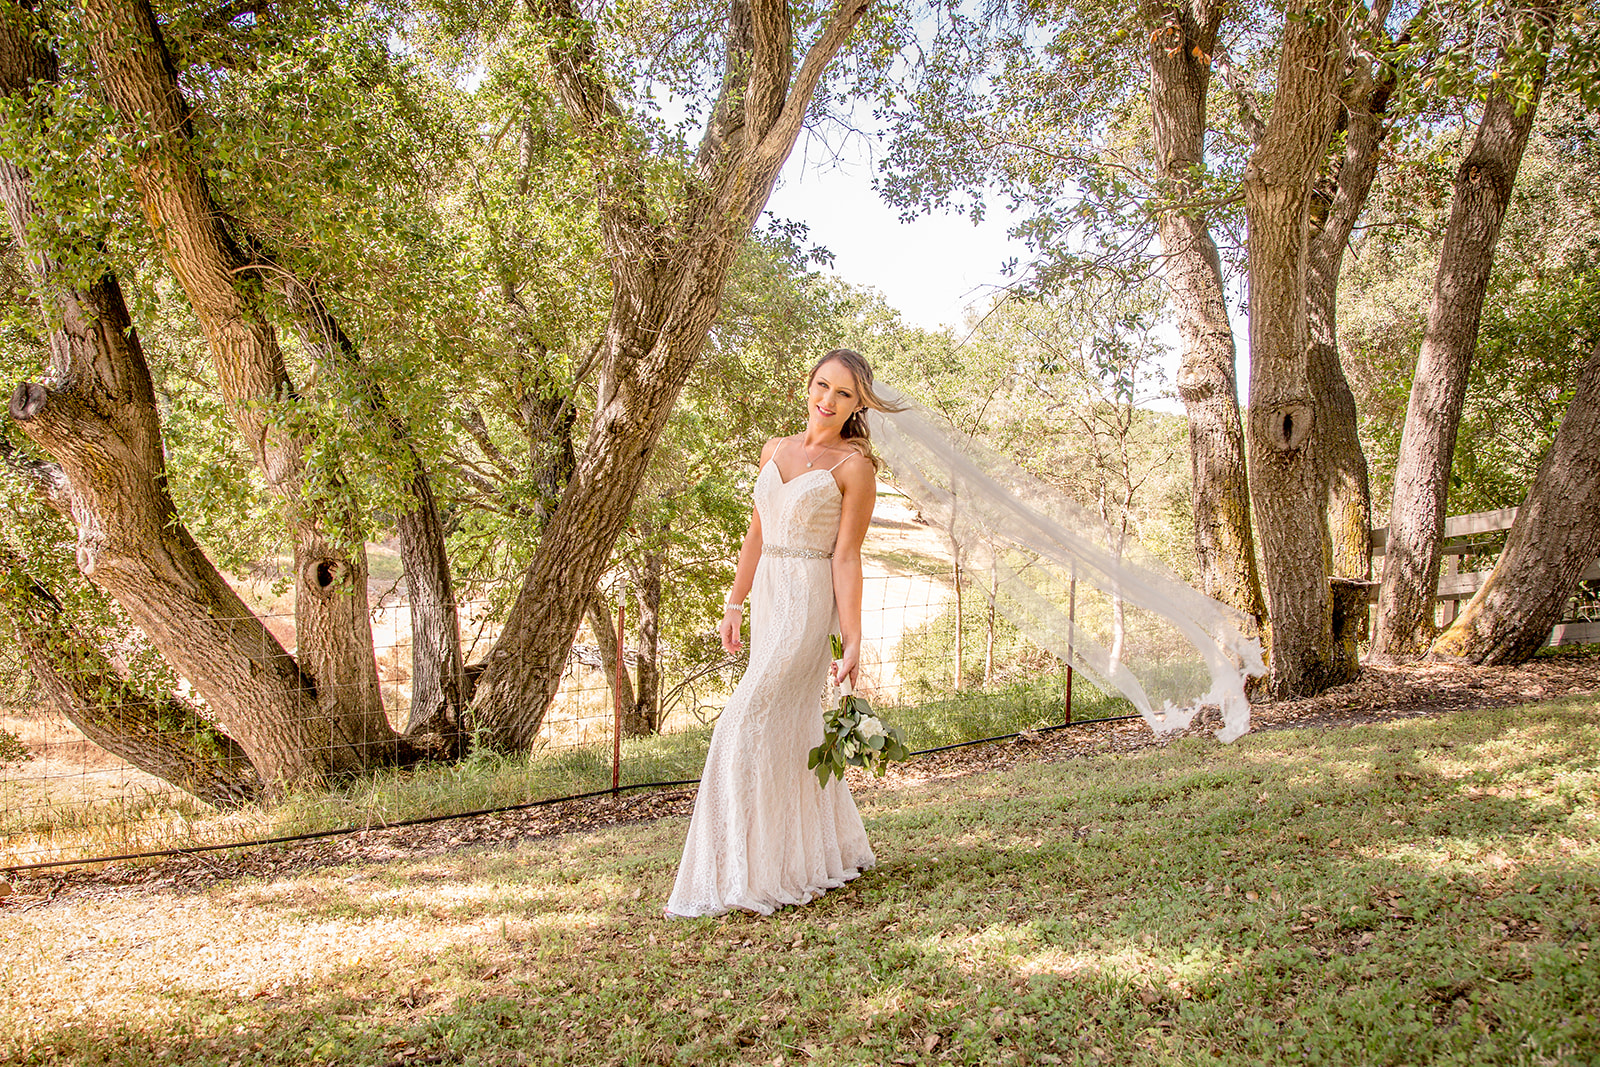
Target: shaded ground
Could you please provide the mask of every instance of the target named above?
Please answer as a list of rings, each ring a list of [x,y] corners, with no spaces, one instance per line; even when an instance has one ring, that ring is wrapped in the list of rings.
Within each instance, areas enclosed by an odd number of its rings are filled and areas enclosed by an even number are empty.
[[[246,876],[267,878],[353,862],[377,862],[442,854],[468,848],[507,847],[520,840],[689,814],[695,793],[691,787],[569,802],[419,826],[369,830],[350,835],[288,845],[180,856],[154,861],[75,868],[10,878],[10,896],[0,896],[0,913],[36,907],[59,897],[118,896],[155,890],[195,889]],[[1554,654],[1511,669],[1422,663],[1364,668],[1356,681],[1307,700],[1257,704],[1252,707],[1252,730],[1326,728],[1445,713],[1466,708],[1503,707],[1600,690],[1600,652]],[[1141,721],[1082,725],[1015,741],[977,745],[913,759],[879,780],[852,772],[851,788],[861,794],[910,782],[969,775],[1029,761],[1053,761],[1110,752],[1123,752],[1163,744]],[[1199,736],[1207,731],[1204,723],[1177,736]]]

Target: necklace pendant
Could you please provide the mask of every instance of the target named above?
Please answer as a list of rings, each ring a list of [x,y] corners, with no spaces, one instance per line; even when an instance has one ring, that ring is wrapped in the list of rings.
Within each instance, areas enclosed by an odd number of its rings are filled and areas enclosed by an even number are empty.
[[[812,463],[808,461],[806,465],[808,469],[812,468],[813,464]]]

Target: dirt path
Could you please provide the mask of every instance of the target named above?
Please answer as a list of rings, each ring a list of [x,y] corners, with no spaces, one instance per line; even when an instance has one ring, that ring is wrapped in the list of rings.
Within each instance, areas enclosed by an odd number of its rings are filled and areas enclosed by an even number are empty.
[[[900,643],[905,632],[927,624],[942,613],[951,595],[949,546],[937,532],[922,524],[904,497],[882,484],[863,551],[863,666],[867,687],[898,692],[903,680],[899,671]]]

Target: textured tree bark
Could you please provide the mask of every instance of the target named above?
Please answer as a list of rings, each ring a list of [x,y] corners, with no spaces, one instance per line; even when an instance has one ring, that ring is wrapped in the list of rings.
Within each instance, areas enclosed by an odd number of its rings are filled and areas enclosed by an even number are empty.
[[[305,501],[305,442],[273,420],[273,409],[295,398],[275,332],[254,295],[249,262],[222,223],[194,149],[190,113],[177,82],[177,73],[148,0],[88,0],[84,7],[99,84],[130,135],[145,147],[131,170],[146,216],[204,331],[229,411],[280,503],[295,546],[297,653],[301,666],[315,682],[319,708],[328,721],[330,748],[321,756],[330,772],[355,770],[395,758],[397,736],[384,716],[372,645],[366,588],[367,570],[364,546],[340,547]],[[335,483],[318,488],[335,501],[343,495]]]
[[[992,685],[995,665],[994,654],[994,646],[996,634],[996,602],[992,592],[987,598],[985,640],[984,669],[982,683],[985,688]],[[990,590],[994,587],[994,578],[991,574]]]
[[[597,588],[592,595],[586,609],[590,625],[594,633],[601,660],[614,700],[619,701],[625,710],[636,705],[632,680],[619,656],[622,649],[618,642],[615,622],[609,611],[609,607],[602,593]]]
[[[531,386],[524,389],[518,400],[517,410],[528,444],[529,473],[539,492],[534,508],[535,517],[542,528],[557,507],[576,463],[573,439],[577,409],[566,389],[561,388],[548,374],[546,368],[547,350],[543,344],[534,344],[537,374]]]
[[[1212,0],[1189,0],[1183,3],[1146,4],[1146,18],[1156,28],[1150,39],[1151,101],[1155,148],[1171,205],[1157,220],[1163,249],[1163,266],[1182,341],[1177,386],[1188,417],[1196,552],[1203,592],[1249,616],[1259,631],[1266,616],[1257,566],[1245,458],[1245,444],[1237,396],[1235,346],[1227,309],[1219,254],[1203,214],[1190,207],[1204,163],[1204,144],[1211,61],[1225,6]]]
[[[1345,0],[1317,0],[1295,6],[1287,18],[1272,112],[1245,174],[1244,187],[1248,224],[1251,364],[1248,439],[1253,501],[1260,530],[1272,633],[1270,691],[1279,698],[1316,693],[1333,678],[1332,602],[1328,580],[1331,550],[1323,512],[1318,433],[1309,364],[1307,311],[1308,231],[1312,181],[1323,161],[1336,116],[1338,85],[1348,51]]]
[[[46,382],[19,384],[8,407],[21,429],[61,466],[36,470],[35,488],[76,527],[78,568],[113,597],[177,669],[203,695],[222,726],[237,742],[271,789],[320,780],[328,741],[327,723],[318,712],[311,682],[205,557],[179,517],[167,491],[159,419],[149,371],[115,277],[108,274],[85,291],[60,284],[52,257],[29,242],[37,212],[27,172],[0,160],[0,195],[36,286],[49,330],[50,364]],[[39,47],[25,19],[0,19],[0,90],[18,99],[55,80],[55,57]]]
[[[696,160],[696,169],[671,219],[657,223],[647,205],[646,175],[626,120],[599,77],[592,28],[570,0],[527,0],[536,21],[550,32],[549,56],[567,113],[596,160],[600,225],[612,273],[614,300],[600,350],[599,401],[584,446],[475,691],[471,711],[474,724],[498,747],[521,750],[532,744],[556,688],[578,624],[624,523],[668,415],[719,310],[728,269],[762,209],[799,132],[820,77],[871,0],[841,0],[796,70],[789,6],[776,0],[735,0],[731,3],[724,84]]]
[[[1521,663],[1541,647],[1588,567],[1600,554],[1600,344],[1596,344],[1587,360],[1552,447],[1540,465],[1494,569],[1458,619],[1451,624],[1432,647],[1431,655],[1489,665]]]
[[[242,748],[191,707],[169,695],[154,698],[135,689],[94,644],[62,624],[57,598],[25,576],[22,561],[0,546],[0,567],[9,573],[0,578],[0,598],[15,629],[33,675],[53,703],[91,742],[133,765],[221,809],[235,809],[260,799],[263,785]]]
[[[1316,451],[1331,551],[1331,577],[1344,583],[1363,583],[1335,591],[1333,648],[1329,679],[1333,685],[1354,678],[1359,668],[1358,641],[1366,634],[1365,584],[1370,577],[1371,500],[1367,466],[1359,435],[1359,422],[1354,398],[1341,365],[1337,341],[1337,289],[1343,254],[1372,187],[1387,130],[1383,117],[1396,83],[1394,69],[1367,55],[1354,56],[1340,114],[1345,146],[1327,183],[1313,195],[1307,291],[1308,367],[1318,432]],[[1389,3],[1375,3],[1367,19],[1373,34],[1382,34]]]
[[[665,566],[665,547],[654,539],[665,536],[665,529],[654,529],[647,532],[649,540],[634,575],[638,613],[639,641],[639,659],[636,696],[624,716],[623,728],[625,736],[645,736],[655,733],[659,729],[660,671],[660,625],[663,573]]]
[[[1450,217],[1441,247],[1433,293],[1412,386],[1396,472],[1372,656],[1385,660],[1421,655],[1435,634],[1434,608],[1451,467],[1456,436],[1498,234],[1532,124],[1543,79],[1558,4],[1541,0],[1512,12],[1508,37],[1522,37],[1523,28],[1532,26],[1540,48],[1531,101],[1517,101],[1500,85],[1491,92],[1472,146],[1457,172]]]

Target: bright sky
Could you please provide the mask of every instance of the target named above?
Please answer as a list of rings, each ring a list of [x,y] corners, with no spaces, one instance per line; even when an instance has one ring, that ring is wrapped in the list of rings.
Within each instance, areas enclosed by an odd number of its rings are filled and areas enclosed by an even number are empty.
[[[873,171],[864,137],[852,137],[839,152],[812,135],[802,135],[767,205],[769,214],[808,225],[810,241],[834,252],[833,273],[850,283],[877,288],[908,323],[933,330],[952,325],[964,337],[964,311],[969,305],[985,311],[999,289],[1011,281],[1000,270],[1010,257],[1026,265],[1030,255],[1024,243],[1007,235],[1009,215],[994,209],[980,226],[956,214],[923,215],[908,223],[900,222],[898,210],[885,204],[871,188]],[[1176,397],[1164,397],[1141,405],[1175,414],[1184,412]],[[1177,338],[1171,328],[1163,328],[1169,351],[1168,381],[1175,375]],[[1248,358],[1241,350],[1239,371],[1241,391],[1248,374]]]
[[[835,157],[835,150],[807,133],[796,146],[768,203],[768,213],[808,225],[810,241],[835,253],[833,272],[846,281],[878,289],[910,324],[930,329],[961,325],[965,306],[976,303],[985,309],[999,287],[1007,282],[1000,268],[1012,256],[1026,263],[1027,251],[1021,242],[1008,238],[1005,214],[993,212],[979,227],[959,215],[920,216],[911,223],[901,223],[897,210],[881,201],[870,185],[874,170],[865,138],[852,136]]]

